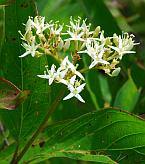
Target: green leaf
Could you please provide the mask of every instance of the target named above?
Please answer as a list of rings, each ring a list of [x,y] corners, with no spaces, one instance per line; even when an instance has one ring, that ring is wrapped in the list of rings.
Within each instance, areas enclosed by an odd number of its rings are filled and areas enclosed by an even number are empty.
[[[86,10],[86,16],[93,22],[94,22],[95,27],[97,25],[98,25],[102,27],[102,28],[105,32],[105,35],[107,32],[107,35],[112,35],[114,33],[121,33],[121,32],[116,22],[115,17],[114,19],[112,15],[106,6],[103,0],[93,1],[95,0],[89,0],[91,1],[86,0],[82,0],[80,1],[84,9],[85,12]],[[109,24],[109,29],[108,27]]]
[[[0,0],[0,5],[9,5],[9,4],[14,2],[14,0]]]
[[[0,152],[0,162],[3,164],[11,163],[10,162],[13,156],[13,154],[15,150],[15,144],[11,144],[10,146],[6,148],[1,151]]]
[[[101,74],[99,74],[99,82],[102,95],[103,98],[105,102],[110,104],[112,99],[112,95],[111,95],[108,82],[106,77]]]
[[[5,79],[1,78],[0,79],[0,109],[4,109],[13,110],[17,108],[28,96],[30,92],[31,91],[22,91],[19,89],[13,84],[9,81]]]
[[[67,151],[57,152],[53,152],[55,153],[55,157],[65,157],[77,160],[90,161],[91,161],[104,164],[118,164],[112,160],[107,156],[101,155],[91,155],[90,152],[86,151],[79,151],[73,150],[75,151],[71,150],[73,151]],[[44,155],[43,157],[43,154],[41,158],[44,160],[46,160],[53,157],[54,156]],[[43,160],[40,160],[36,158],[36,159],[31,160],[33,161],[29,161],[31,164],[36,163],[41,161]]]
[[[56,124],[48,127],[44,135],[30,148],[23,158],[22,162],[28,162],[35,163],[54,157],[67,157],[75,159],[79,159],[91,161],[93,157],[94,161],[101,160],[98,155],[103,155],[103,161],[109,157],[115,161],[119,163],[124,163],[125,160],[127,164],[128,163],[135,163],[138,161],[143,161],[145,162],[144,158],[145,152],[145,131],[144,127],[145,125],[145,121],[142,119],[124,111],[120,110],[109,108],[96,112],[91,112],[75,119]]]
[[[2,50],[0,57],[1,64],[1,71],[4,78],[8,79],[13,82],[16,86],[22,90],[30,90],[31,93],[28,99],[16,110],[11,111],[3,110],[0,111],[0,115],[3,123],[10,131],[10,133],[14,138],[18,145],[27,142],[27,138],[35,131],[43,119],[49,107],[50,102],[49,97],[48,83],[44,80],[38,78],[36,74],[41,74],[44,70],[47,62],[45,57],[40,58],[33,58],[29,56],[20,60],[19,56],[25,52],[21,45],[20,35],[18,32],[18,30],[24,31],[25,27],[23,24],[27,21],[29,16],[35,16],[37,13],[35,4],[33,0],[16,0],[15,2],[5,7],[5,37]],[[25,95],[21,94],[19,98],[23,97]]]
[[[135,83],[134,82],[130,76],[129,78],[120,89],[117,93],[114,104],[114,107],[118,107],[122,109],[130,111],[130,112],[133,111],[134,108],[139,98],[140,93],[136,87]]]

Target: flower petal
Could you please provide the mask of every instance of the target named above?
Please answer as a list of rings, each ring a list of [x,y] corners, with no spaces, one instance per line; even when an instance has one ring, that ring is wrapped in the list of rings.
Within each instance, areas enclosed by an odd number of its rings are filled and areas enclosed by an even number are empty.
[[[63,99],[63,100],[67,100],[75,96],[73,95],[75,94],[71,93],[64,98]]]
[[[49,79],[49,75],[37,75],[38,77],[46,79]]]
[[[97,66],[95,65],[99,63],[95,60],[94,60],[89,67],[89,69],[94,68],[92,67]]]
[[[85,83],[82,84],[78,87],[77,88],[78,93],[79,93],[83,90],[85,85],[87,84]]]
[[[83,80],[85,80],[83,76],[79,71],[75,71],[74,73]]]
[[[54,77],[50,78],[49,79],[49,85],[51,85],[53,83],[54,79]]]
[[[76,94],[75,97],[80,101],[84,103],[85,103],[85,102],[82,97],[78,94]]]
[[[30,51],[26,51],[25,53],[18,57],[20,57],[21,58],[26,56],[30,54]]]
[[[76,77],[76,76],[75,74],[72,78],[71,76],[70,83],[72,85],[74,85]]]

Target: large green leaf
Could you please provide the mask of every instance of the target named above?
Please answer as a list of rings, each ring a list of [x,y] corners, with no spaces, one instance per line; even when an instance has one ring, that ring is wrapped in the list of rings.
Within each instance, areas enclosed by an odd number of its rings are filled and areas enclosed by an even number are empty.
[[[65,121],[64,123],[60,123],[51,126],[47,128],[45,135],[41,139],[41,144],[37,141],[29,150],[24,157],[22,161],[36,163],[48,159],[52,157],[67,157],[75,159],[91,160],[96,161],[99,159],[101,160],[98,155],[106,155],[113,159],[117,162],[124,164],[124,160],[127,163],[135,163],[138,161],[143,161],[145,162],[144,158],[145,152],[145,131],[144,127],[145,125],[145,121],[140,118],[135,116],[131,114],[120,110],[108,108],[97,112],[91,112],[80,117],[69,121]],[[107,157],[103,156],[104,161]]]
[[[36,141],[33,145],[28,151],[20,162],[37,163],[53,157],[66,157],[74,159],[80,159],[88,161],[94,161],[98,162],[102,160],[103,161],[109,160],[111,161],[108,157],[112,158],[115,161],[120,164],[128,163],[145,162],[144,156],[145,154],[145,131],[144,127],[145,125],[145,121],[142,119],[124,111],[120,110],[109,108],[96,112],[91,112],[75,119],[57,123],[57,124],[49,126],[42,136],[41,135],[41,139]],[[6,151],[13,153],[11,149],[3,151],[0,155],[0,160],[4,161],[8,160],[10,155],[8,156],[6,155]]]
[[[117,94],[115,99],[114,106],[117,107],[121,108],[122,109],[130,111],[130,112],[133,111],[134,108],[138,100],[140,93],[136,87],[135,83],[134,82],[130,76],[129,78],[120,89]]]
[[[35,3],[31,0],[17,0],[10,5],[5,7],[5,39],[3,44],[3,48],[0,56],[0,60],[2,64],[1,67],[1,71],[4,77],[13,83],[22,90],[31,90],[31,93],[29,97],[22,106],[18,107],[15,111],[0,111],[0,115],[2,120],[13,136],[17,142],[19,142],[34,132],[44,117],[49,107],[49,97],[48,86],[47,81],[40,79],[36,76],[44,71],[44,65],[48,63],[45,58],[36,59],[29,56],[27,58],[21,59],[19,57],[24,51],[21,45],[20,34],[19,36],[18,30],[24,31],[24,25],[22,24],[27,22],[28,16],[33,16],[37,14]]]

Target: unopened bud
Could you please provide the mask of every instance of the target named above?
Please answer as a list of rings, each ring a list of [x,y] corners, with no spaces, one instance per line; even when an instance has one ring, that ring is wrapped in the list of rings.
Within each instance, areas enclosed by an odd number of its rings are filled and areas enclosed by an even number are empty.
[[[112,76],[118,76],[118,75],[120,72],[121,68],[119,67],[117,68],[112,72]]]
[[[97,26],[93,34],[93,37],[98,37],[99,33],[100,33],[101,27],[99,26]]]
[[[60,51],[63,47],[64,43],[62,39],[60,39],[60,40],[57,47],[58,47],[58,48]]]
[[[67,40],[64,45],[63,47],[65,52],[68,48],[69,50],[70,44],[70,40]]]
[[[37,58],[43,55],[44,54],[38,51],[35,52],[35,57],[37,57]]]
[[[113,41],[116,46],[118,46],[119,42],[117,34],[113,34]]]

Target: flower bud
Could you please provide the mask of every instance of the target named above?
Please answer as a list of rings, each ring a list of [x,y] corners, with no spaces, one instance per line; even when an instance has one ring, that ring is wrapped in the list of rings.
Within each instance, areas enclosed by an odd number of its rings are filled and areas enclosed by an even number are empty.
[[[64,43],[62,39],[60,39],[59,43],[58,41],[58,46],[57,46],[59,50],[62,50]]]
[[[93,34],[93,37],[98,37],[99,34],[101,29],[100,26],[97,26]]]
[[[67,40],[64,45],[64,47],[63,45],[64,51],[68,50],[70,46],[70,40]]]
[[[119,67],[117,68],[112,72],[112,76],[118,76],[118,75],[120,72],[121,68]]]
[[[113,41],[116,46],[118,46],[119,42],[117,34],[113,34]]]

